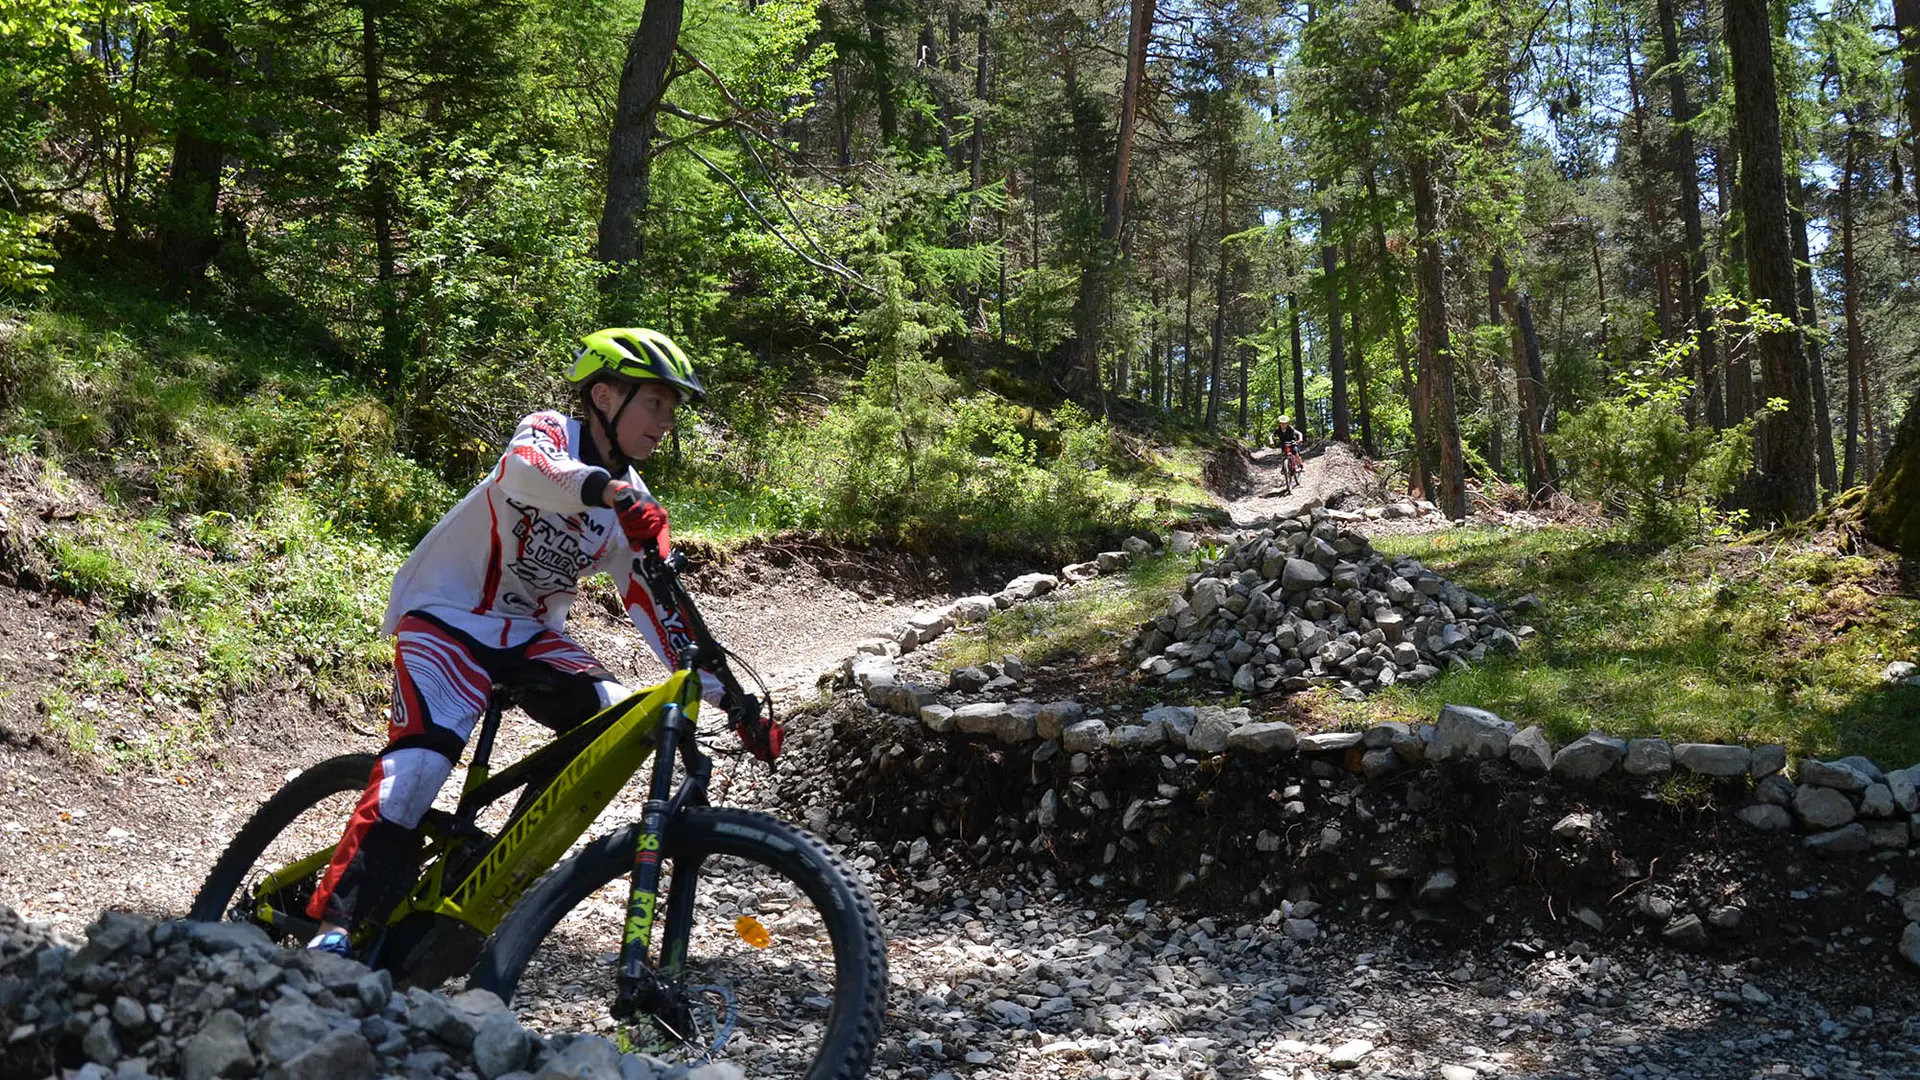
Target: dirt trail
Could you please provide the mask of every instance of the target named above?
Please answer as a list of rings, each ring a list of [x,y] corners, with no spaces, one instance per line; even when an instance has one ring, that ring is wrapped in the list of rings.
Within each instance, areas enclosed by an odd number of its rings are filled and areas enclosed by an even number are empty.
[[[1378,495],[1379,484],[1366,464],[1344,445],[1331,444],[1303,453],[1304,470],[1298,482],[1289,491],[1282,468],[1283,454],[1278,448],[1264,448],[1253,451],[1250,494],[1223,504],[1236,528],[1250,528],[1294,515],[1311,504],[1337,504],[1342,498]]]
[[[0,900],[30,918],[48,918],[78,928],[106,905],[168,916],[184,910],[207,867],[253,809],[299,770],[334,754],[377,751],[384,739],[377,716],[353,724],[315,710],[300,694],[270,687],[233,703],[223,718],[222,747],[212,756],[157,773],[136,767],[111,772],[77,764],[47,736],[38,703],[46,692],[66,686],[99,611],[72,600],[50,601],[36,593],[0,587],[0,603],[21,614],[14,646],[0,658]],[[863,579],[823,571],[820,559],[769,552],[705,572],[697,596],[715,635],[757,670],[787,708],[810,699],[816,676],[866,638],[890,632],[918,610],[948,602],[957,594],[941,585],[957,577],[963,592],[980,583],[930,560],[905,563],[902,556],[870,555],[872,573]],[[1364,488],[1371,474],[1345,447],[1310,453],[1301,483],[1286,494],[1275,449],[1254,453],[1250,494],[1222,504],[1237,527],[1247,527]],[[663,673],[628,624],[588,594],[575,606],[572,633],[630,686],[655,682]],[[545,730],[510,716],[495,761],[512,760],[546,739]],[[459,772],[442,795],[458,790]],[[975,566],[972,578],[993,576]]]

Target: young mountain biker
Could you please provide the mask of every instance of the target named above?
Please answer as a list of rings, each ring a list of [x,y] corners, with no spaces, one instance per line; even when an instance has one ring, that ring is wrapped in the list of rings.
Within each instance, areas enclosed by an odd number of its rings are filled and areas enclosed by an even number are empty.
[[[579,387],[581,420],[550,410],[522,418],[498,465],[434,526],[396,575],[382,630],[397,637],[389,739],[307,911],[322,927],[308,947],[349,956],[349,928],[365,920],[386,918],[413,880],[404,871],[420,849],[419,825],[451,771],[496,684],[510,691],[536,722],[562,733],[629,694],[597,660],[563,632],[581,577],[609,572],[634,624],[662,662],[672,669],[691,640],[675,612],[657,603],[637,570],[641,552],[669,553],[669,519],[632,467],[648,458],[674,426],[676,407],[704,396],[689,358],[666,335],[645,328],[616,328],[585,336],[566,377]],[[724,702],[717,680],[703,674],[704,699],[725,707],[744,746],[764,761],[779,754],[782,732],[760,716],[757,702]]]
[[[1289,454],[1296,454],[1298,445],[1304,441],[1303,433],[1291,426],[1289,417],[1281,416],[1278,421],[1273,437],[1275,446],[1287,450]]]
[[[1303,470],[1303,464],[1298,453],[1298,448],[1304,441],[1304,435],[1291,425],[1289,416],[1281,416],[1278,421],[1273,437],[1275,446],[1283,450],[1284,460],[1295,473]]]

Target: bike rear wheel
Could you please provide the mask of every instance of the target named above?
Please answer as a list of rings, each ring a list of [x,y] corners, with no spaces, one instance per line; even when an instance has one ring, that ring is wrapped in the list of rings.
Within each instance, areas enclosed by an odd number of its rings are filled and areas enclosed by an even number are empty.
[[[597,840],[552,871],[527,894],[499,928],[468,981],[507,999],[530,1027],[580,1031],[620,1029],[634,1049],[688,1061],[725,1060],[742,1066],[750,1077],[852,1080],[864,1076],[872,1059],[886,1005],[886,949],[873,903],[842,860],[818,838],[765,814],[727,808],[695,808],[673,821],[663,840],[663,877],[654,940],[659,952],[684,949],[685,970],[671,981],[696,1014],[694,1028],[675,1041],[647,1019],[622,1027],[611,1014],[627,896],[638,836],[637,825]]]
[[[312,871],[287,877],[263,894],[258,891],[268,875],[329,849],[335,845],[374,768],[377,754],[349,754],[319,762],[291,780],[256,811],[217,860],[195,898],[187,916],[190,921],[221,921],[233,915],[243,899],[247,900],[245,921],[255,922],[276,939],[301,943],[310,923],[304,911],[327,861],[321,860]],[[279,920],[257,916],[263,909],[285,916]]]

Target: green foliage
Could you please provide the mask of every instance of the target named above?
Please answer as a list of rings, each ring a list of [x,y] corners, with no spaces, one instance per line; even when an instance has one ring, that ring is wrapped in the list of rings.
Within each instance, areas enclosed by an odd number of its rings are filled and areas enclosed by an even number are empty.
[[[1618,380],[1618,392],[1565,417],[1548,442],[1566,470],[1572,489],[1599,501],[1630,520],[1638,536],[1648,540],[1673,540],[1713,525],[1719,500],[1732,491],[1751,466],[1753,421],[1749,419],[1722,431],[1687,425],[1684,406],[1694,390],[1691,380],[1674,373],[1693,349],[1692,341],[1669,345],[1658,367],[1638,368]]]
[[[1105,577],[1080,585],[1067,594],[1051,594],[1040,601],[998,611],[977,627],[963,629],[942,647],[939,664],[949,670],[1017,655],[1030,664],[1044,664],[1065,656],[1093,659],[1119,653],[1115,644],[1143,621],[1163,612],[1170,598],[1178,594],[1194,564],[1193,557],[1161,554],[1132,562],[1124,577]]]
[[[0,340],[0,432],[19,447],[54,456],[70,470],[103,486],[114,501],[129,504],[145,500],[178,514],[249,516],[286,491],[304,492],[329,509],[330,527],[408,542],[418,538],[452,501],[453,491],[437,475],[396,451],[397,431],[390,409],[346,382],[282,354],[290,338],[277,327],[255,336],[225,332],[209,321],[114,289],[76,290],[55,286],[39,308],[12,313],[21,323]]]
[[[45,291],[47,278],[53,273],[52,259],[54,255],[52,247],[42,236],[47,222],[46,218],[19,214],[5,208],[0,208],[0,294]]]

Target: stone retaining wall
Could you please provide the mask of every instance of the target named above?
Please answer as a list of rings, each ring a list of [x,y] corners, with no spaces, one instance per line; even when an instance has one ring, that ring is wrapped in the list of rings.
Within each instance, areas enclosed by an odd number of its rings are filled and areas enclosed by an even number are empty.
[[[1649,790],[1673,776],[1701,776],[1737,797],[1733,818],[1754,834],[1773,834],[1813,855],[1873,858],[1920,849],[1920,765],[1889,769],[1861,757],[1791,762],[1784,746],[1673,743],[1659,738],[1622,738],[1598,731],[1556,748],[1538,726],[1522,728],[1484,709],[1448,704],[1432,724],[1382,723],[1364,731],[1300,734],[1286,722],[1259,720],[1246,708],[1163,706],[1115,716],[1070,700],[1041,702],[1018,696],[1023,676],[1018,660],[955,671],[947,686],[935,688],[901,671],[899,656],[947,631],[1060,587],[1059,577],[1033,573],[1016,579],[997,595],[963,599],[945,610],[925,613],[892,640],[868,642],[836,672],[872,708],[917,722],[930,735],[985,738],[1005,747],[1026,749],[1036,766],[1066,754],[1071,775],[1087,773],[1098,756],[1176,752],[1193,757],[1259,760],[1289,754],[1336,759],[1341,769],[1375,783],[1418,770],[1501,762],[1527,778],[1577,791],[1601,785],[1640,784]],[[1909,962],[1920,966],[1920,888],[1887,898],[1899,906],[1907,924],[1897,947]],[[1136,547],[1067,568],[1069,580],[1118,569],[1149,546],[1139,541]],[[1139,818],[1167,805],[1165,794],[1122,795],[1123,817]],[[1033,808],[1043,822],[1060,818],[1063,795],[1048,789]],[[1176,536],[1176,543],[1191,550],[1191,538]]]

